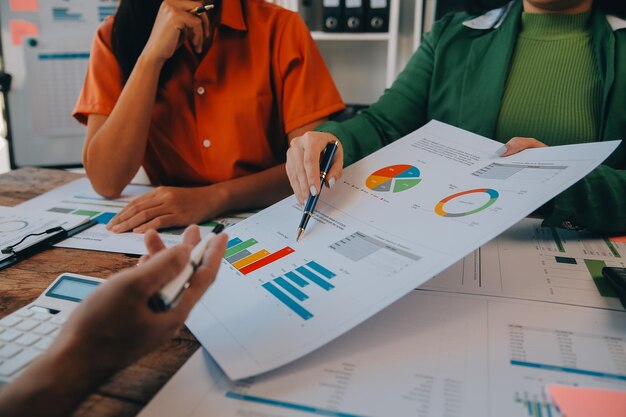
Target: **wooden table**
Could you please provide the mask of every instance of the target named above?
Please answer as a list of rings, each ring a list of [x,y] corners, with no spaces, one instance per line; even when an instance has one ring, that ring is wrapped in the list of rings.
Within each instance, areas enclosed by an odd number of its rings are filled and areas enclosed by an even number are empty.
[[[196,350],[200,345],[189,331],[185,328],[178,335],[163,346],[117,374],[84,402],[74,415],[94,417],[105,416],[114,416],[118,417],[135,416]],[[72,272],[96,277],[105,278],[113,273],[136,264],[137,259],[121,254],[78,250],[74,249],[55,248],[45,251],[0,272],[0,318],[35,300],[48,285],[62,272]],[[80,175],[58,170],[24,168],[0,176],[0,205],[14,206],[82,176]]]

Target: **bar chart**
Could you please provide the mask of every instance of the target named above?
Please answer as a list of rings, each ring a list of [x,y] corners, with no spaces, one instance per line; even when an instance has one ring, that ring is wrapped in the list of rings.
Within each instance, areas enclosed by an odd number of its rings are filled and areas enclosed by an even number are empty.
[[[522,405],[525,409],[529,417],[558,417],[562,416],[558,409],[546,396],[545,392],[541,392],[540,396],[534,394],[530,394],[527,390],[522,392],[517,392],[515,398],[515,403]]]
[[[286,246],[277,251],[272,252],[260,247],[259,241],[253,238],[246,239],[245,241],[238,237],[235,237],[228,242],[225,254],[223,258],[241,273],[246,275],[262,268],[294,252],[293,248]]]
[[[310,285],[324,291],[331,291],[335,286],[329,282],[338,275],[315,261],[311,261],[286,273],[285,274],[263,284],[262,287],[286,307],[304,320],[308,320],[315,316],[302,305],[311,297],[304,289]]]
[[[415,262],[420,260],[420,257],[391,245],[380,240],[366,235],[360,232],[356,232],[351,235],[332,244],[329,248],[352,261],[365,264],[368,268],[388,276],[393,275]]]
[[[518,163],[492,163],[472,173],[473,175],[483,179],[506,180],[514,176],[516,180],[525,181],[540,181],[544,182],[549,180],[558,175],[560,171],[567,169],[569,167],[562,165],[540,164]]]

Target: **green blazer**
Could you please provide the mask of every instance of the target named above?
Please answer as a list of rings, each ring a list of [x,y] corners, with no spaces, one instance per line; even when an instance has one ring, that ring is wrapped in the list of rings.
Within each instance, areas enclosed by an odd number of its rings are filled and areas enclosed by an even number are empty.
[[[522,1],[514,0],[506,6],[477,17],[462,13],[447,15],[437,22],[391,87],[370,107],[353,118],[342,123],[330,122],[321,125],[317,130],[334,134],[340,139],[344,148],[344,165],[349,164],[412,132],[433,118],[490,138],[494,137],[504,89],[520,26]],[[546,226],[580,226],[603,233],[626,233],[626,146],[623,142],[616,152],[599,167],[582,180],[558,196],[544,208]],[[594,49],[603,87],[602,119],[598,125],[597,140],[626,139],[626,21],[594,9],[591,17]]]

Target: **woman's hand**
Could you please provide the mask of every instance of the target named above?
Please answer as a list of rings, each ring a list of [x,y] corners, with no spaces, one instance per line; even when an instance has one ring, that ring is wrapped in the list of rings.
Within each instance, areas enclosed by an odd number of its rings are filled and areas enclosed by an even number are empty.
[[[547,145],[533,138],[519,137],[515,137],[510,140],[498,150],[498,155],[504,157],[509,156],[520,152],[526,149],[535,148],[547,147]]]
[[[292,188],[299,203],[303,204],[309,195],[316,195],[320,189],[320,159],[321,155],[329,142],[337,141],[339,145],[335,155],[333,163],[328,173],[326,185],[330,188],[342,175],[343,161],[343,151],[340,141],[333,135],[328,133],[316,132],[308,132],[303,135],[295,138],[290,143],[290,147],[287,152],[286,171]]]
[[[171,187],[159,187],[152,191],[133,200],[108,223],[107,229],[115,233],[131,231],[138,233],[144,233],[151,229],[158,229],[177,226],[184,226],[197,223],[216,216],[223,212],[220,203],[226,198],[220,195],[221,184],[211,186],[193,188]]]
[[[203,13],[198,16],[193,15],[190,11],[202,5],[202,1],[188,0],[165,0],[161,5],[154,24],[152,30],[150,37],[141,55],[151,58],[157,62],[163,63],[172,56],[181,45],[185,38],[188,37],[196,52],[200,54],[203,50],[205,41],[210,35],[208,18],[206,13]]]

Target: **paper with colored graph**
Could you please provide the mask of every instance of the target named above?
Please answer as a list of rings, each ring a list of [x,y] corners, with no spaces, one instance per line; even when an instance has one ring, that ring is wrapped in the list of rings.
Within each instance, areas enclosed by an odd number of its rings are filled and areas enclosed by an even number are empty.
[[[16,207],[35,211],[87,217],[97,220],[99,224],[87,230],[56,245],[62,247],[141,255],[145,254],[146,250],[143,239],[143,234],[129,233],[116,234],[106,230],[106,224],[133,199],[154,189],[152,186],[130,185],[125,188],[120,198],[114,199],[107,199],[97,194],[92,188],[87,178],[82,178],[69,183],[19,205]],[[161,238],[168,247],[181,243],[183,228],[176,228],[168,230],[160,231]],[[201,231],[203,235],[210,232],[214,223],[208,222],[201,225]],[[228,217],[227,226],[236,223],[238,219]]]
[[[295,234],[302,212],[294,197],[288,198],[231,228],[229,247],[217,280],[190,315],[187,325],[231,378],[237,379],[268,371],[292,361],[318,348],[368,318],[510,227],[588,173],[614,151],[619,142],[595,143],[529,150],[509,158],[499,158],[495,154],[501,144],[438,122],[431,122],[426,126],[349,167],[331,190],[325,189],[302,241],[295,243]]]
[[[617,293],[601,273],[604,267],[626,267],[626,243],[595,235],[589,232],[541,227],[541,220],[528,218],[523,220],[433,278],[421,287],[426,289],[464,293],[500,296],[618,310],[624,310]]]
[[[203,416],[240,417],[244,416],[301,417],[313,416],[356,417],[577,417],[566,412],[561,414],[546,391],[546,385],[555,383],[593,387],[596,395],[607,392],[626,394],[626,328],[622,324],[626,313],[589,308],[502,298],[421,291],[412,292],[379,314],[304,358],[267,374],[234,382],[229,381],[207,354],[199,349],[142,412],[139,417],[199,417]],[[583,416],[610,416],[600,410]],[[619,403],[606,401],[615,409]]]

